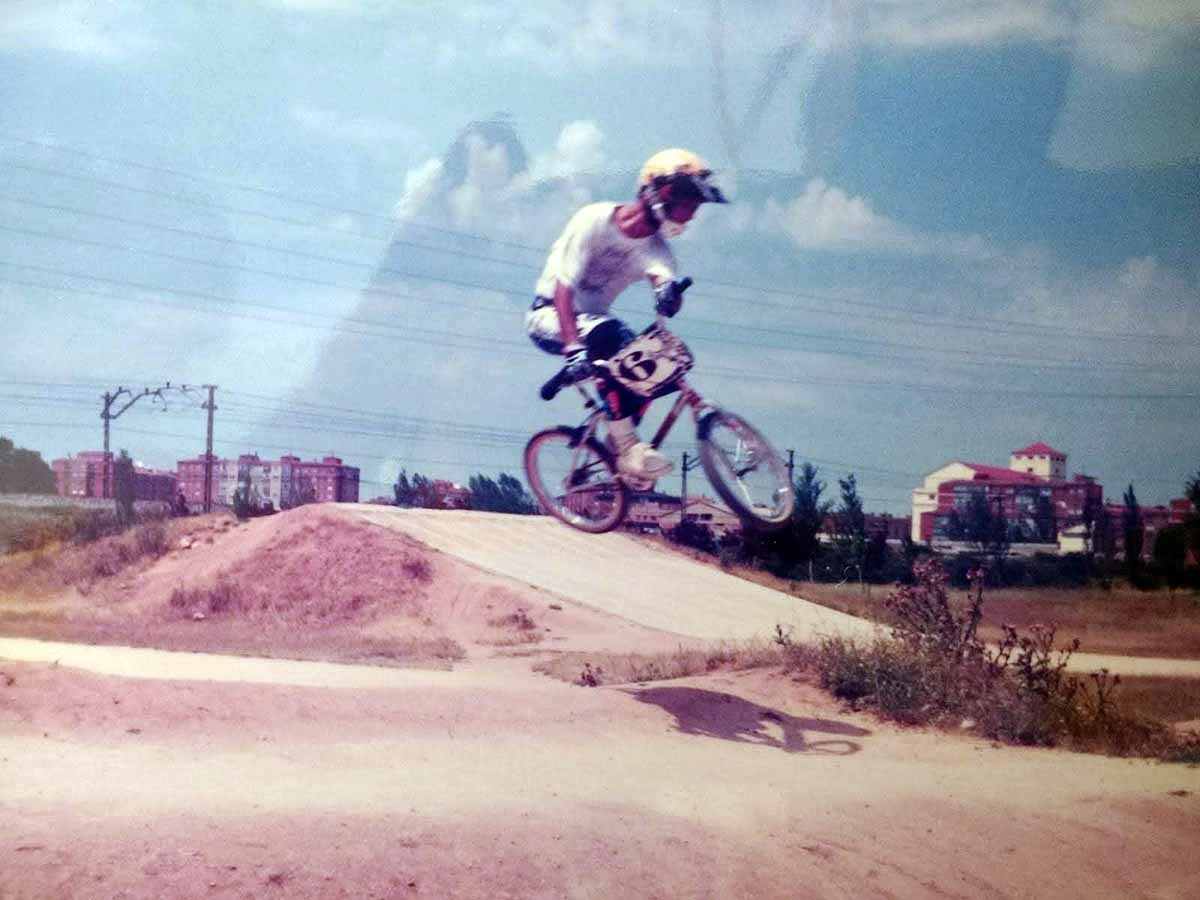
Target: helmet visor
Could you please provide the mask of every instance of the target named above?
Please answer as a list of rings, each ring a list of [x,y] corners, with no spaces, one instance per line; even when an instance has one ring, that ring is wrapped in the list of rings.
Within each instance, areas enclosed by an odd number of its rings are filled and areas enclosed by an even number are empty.
[[[656,188],[669,187],[668,197],[672,200],[723,203],[729,202],[714,181],[712,172],[707,169],[694,173],[677,173],[655,179]]]

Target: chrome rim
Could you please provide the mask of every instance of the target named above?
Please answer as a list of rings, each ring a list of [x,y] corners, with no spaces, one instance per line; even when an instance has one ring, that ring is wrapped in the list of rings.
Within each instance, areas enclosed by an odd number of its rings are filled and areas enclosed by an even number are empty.
[[[724,482],[726,488],[755,518],[771,523],[784,521],[792,514],[793,494],[790,486],[786,467],[776,453],[754,429],[735,416],[722,413],[709,431],[708,440],[713,449],[718,475]]]
[[[551,432],[538,437],[530,446],[527,460],[532,487],[545,511],[578,528],[602,528],[614,524],[623,514],[623,489],[607,462],[587,442],[571,447],[572,439],[567,433]]]

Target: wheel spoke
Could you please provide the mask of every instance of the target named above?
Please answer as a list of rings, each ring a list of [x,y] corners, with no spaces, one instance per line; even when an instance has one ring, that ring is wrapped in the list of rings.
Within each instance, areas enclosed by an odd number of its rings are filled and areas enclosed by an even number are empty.
[[[702,442],[702,457],[714,488],[738,514],[765,525],[779,525],[791,515],[793,498],[786,468],[778,455],[758,432],[734,415],[718,411],[706,422]]]
[[[558,429],[540,433],[532,439],[526,449],[525,462],[530,485],[544,510],[569,525],[590,532],[607,531],[619,524],[625,515],[626,499],[625,488],[616,478],[611,461],[602,455],[593,441],[579,441],[576,434],[567,429]]]

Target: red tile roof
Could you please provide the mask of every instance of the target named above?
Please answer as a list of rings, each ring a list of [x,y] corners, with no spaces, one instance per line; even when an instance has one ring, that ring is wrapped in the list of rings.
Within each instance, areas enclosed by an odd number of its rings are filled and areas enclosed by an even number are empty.
[[[1022,449],[1013,451],[1013,455],[1040,455],[1065,456],[1065,454],[1051,447],[1044,443],[1039,442]]]
[[[974,480],[983,480],[1009,483],[1032,484],[1045,484],[1050,480],[1034,474],[1016,471],[1011,469],[967,462],[963,464],[975,472]]]

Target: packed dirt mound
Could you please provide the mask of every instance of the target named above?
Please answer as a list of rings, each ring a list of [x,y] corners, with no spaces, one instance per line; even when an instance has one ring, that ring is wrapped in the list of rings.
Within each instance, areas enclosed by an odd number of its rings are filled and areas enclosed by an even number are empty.
[[[208,554],[193,549],[167,599],[167,606],[193,618],[213,615],[265,618],[296,624],[332,624],[375,619],[383,615],[399,613],[417,618],[428,615],[426,590],[433,577],[433,566],[425,550],[411,541],[395,540],[373,529],[349,527],[314,510],[281,516],[276,527],[243,528]],[[163,593],[172,573],[169,569],[151,575],[158,593]],[[205,555],[202,566],[185,565]]]
[[[57,640],[76,640],[315,659],[339,659],[443,666],[474,653],[527,652],[533,649],[605,649],[618,647],[675,647],[678,639],[581,606],[435,551],[406,535],[345,514],[334,508],[312,505],[242,523],[221,514],[176,521],[83,546],[66,546],[8,569],[9,588],[0,588],[0,627],[10,634]]]

